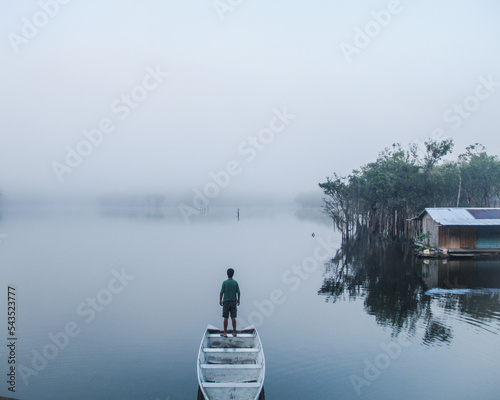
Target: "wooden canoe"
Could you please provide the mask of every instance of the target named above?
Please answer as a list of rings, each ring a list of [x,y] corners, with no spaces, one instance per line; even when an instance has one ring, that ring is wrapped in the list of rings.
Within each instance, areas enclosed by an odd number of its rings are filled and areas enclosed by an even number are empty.
[[[221,332],[218,328],[209,325],[206,330],[201,342],[198,355],[198,378],[200,398],[207,400],[264,400],[263,386],[265,373],[265,360],[262,345],[257,331],[253,325],[238,332],[235,338],[229,330],[227,338],[220,336]]]

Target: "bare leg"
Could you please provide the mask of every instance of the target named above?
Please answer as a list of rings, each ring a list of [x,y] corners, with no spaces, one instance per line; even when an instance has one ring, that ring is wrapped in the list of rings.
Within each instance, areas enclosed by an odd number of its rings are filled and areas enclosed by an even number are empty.
[[[227,337],[227,332],[228,322],[228,318],[224,318],[224,333],[221,335]]]
[[[233,336],[237,336],[236,329],[236,318],[232,318],[233,334]]]

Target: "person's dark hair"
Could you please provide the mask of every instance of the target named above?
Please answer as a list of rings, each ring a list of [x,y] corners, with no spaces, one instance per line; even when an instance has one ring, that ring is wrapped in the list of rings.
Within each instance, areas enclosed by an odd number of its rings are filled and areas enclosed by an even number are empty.
[[[233,277],[234,273],[234,269],[230,268],[227,271],[227,276],[231,278]]]

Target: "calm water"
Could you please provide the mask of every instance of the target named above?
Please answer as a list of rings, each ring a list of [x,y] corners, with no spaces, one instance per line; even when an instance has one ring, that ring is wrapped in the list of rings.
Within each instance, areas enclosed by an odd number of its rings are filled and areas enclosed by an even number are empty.
[[[318,212],[243,208],[238,223],[234,209],[210,210],[210,214],[185,225],[175,209],[156,214],[126,210],[86,210],[52,210],[5,213],[0,221],[0,293],[0,374],[0,395],[27,400],[109,399],[160,400],[195,399],[197,391],[196,360],[200,339],[207,324],[221,325],[218,293],[227,268],[233,267],[243,295],[239,318],[258,325],[266,356],[266,399],[498,399],[500,364],[500,262],[417,262],[399,246],[362,241],[341,249],[338,235],[332,231],[330,221]],[[17,319],[17,393],[7,391],[7,285],[16,285]],[[327,260],[325,248],[332,252]]]

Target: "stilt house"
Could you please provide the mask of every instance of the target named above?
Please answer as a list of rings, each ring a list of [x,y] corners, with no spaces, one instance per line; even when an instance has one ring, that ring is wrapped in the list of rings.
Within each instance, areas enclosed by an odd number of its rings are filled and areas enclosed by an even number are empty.
[[[415,218],[417,232],[429,235],[429,246],[456,252],[464,251],[469,252],[485,252],[492,251],[496,253],[500,250],[500,208],[426,208],[419,216]]]

